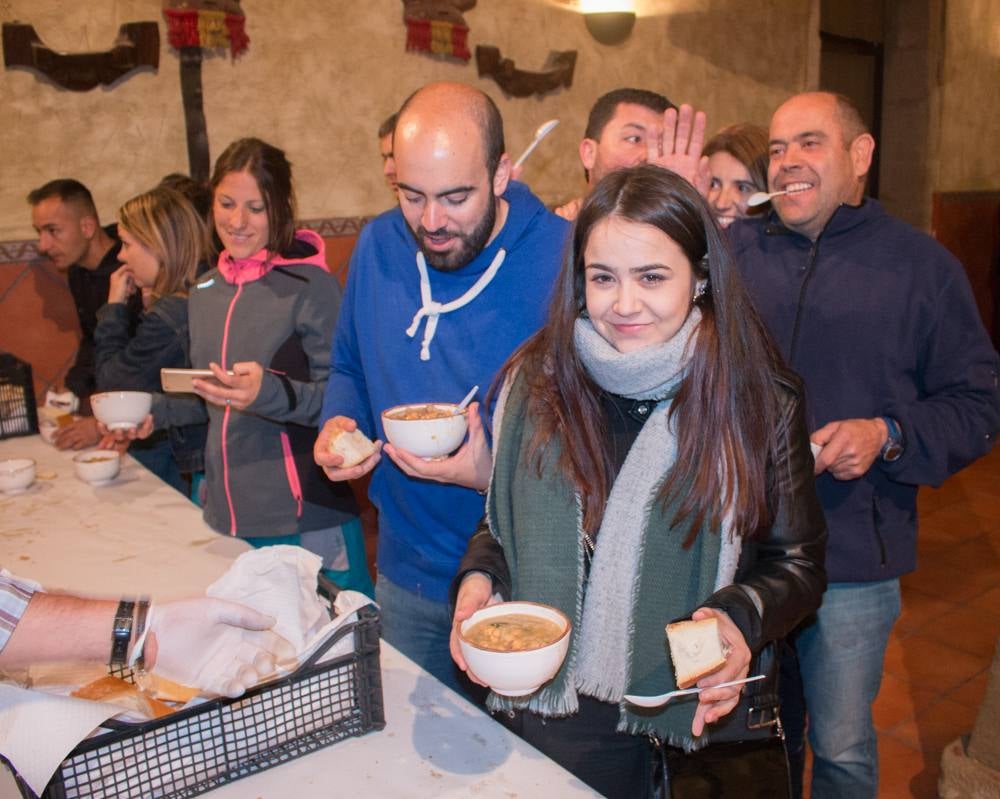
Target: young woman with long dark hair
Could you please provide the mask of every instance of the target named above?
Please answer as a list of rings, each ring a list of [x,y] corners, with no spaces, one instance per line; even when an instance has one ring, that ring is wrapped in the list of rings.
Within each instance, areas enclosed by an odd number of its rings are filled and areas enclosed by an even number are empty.
[[[556,678],[529,697],[511,699],[490,695],[490,705],[515,731],[606,796],[646,796],[655,752],[671,747],[688,752],[747,731],[749,703],[775,721],[773,679],[746,689],[711,687],[747,675],[752,667],[770,672],[769,643],[781,637],[818,606],[825,583],[823,556],[826,531],[813,488],[812,463],[798,383],[784,368],[742,288],[708,206],[687,182],[665,169],[644,165],[611,173],[596,186],[580,211],[546,326],[511,358],[505,369],[494,419],[494,465],[483,528],[473,537],[456,581],[456,624],[500,596],[540,602],[560,608],[574,623],[569,652]],[[676,687],[663,627],[674,620],[715,616],[728,651],[725,665],[697,683],[706,689],[698,699],[644,712],[623,701],[624,694],[660,694]],[[453,632],[452,655],[466,669]]]

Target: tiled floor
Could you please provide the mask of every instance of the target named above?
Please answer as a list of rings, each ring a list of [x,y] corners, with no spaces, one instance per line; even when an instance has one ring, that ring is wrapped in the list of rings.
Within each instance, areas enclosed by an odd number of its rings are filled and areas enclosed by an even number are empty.
[[[995,447],[991,454],[946,482],[940,489],[921,489],[919,501],[920,525],[918,570],[902,579],[903,611],[888,645],[881,690],[874,707],[880,754],[880,799],[911,797],[930,799],[936,797],[943,746],[959,736],[971,732],[987,683],[987,674],[1000,633],[1000,447]]]

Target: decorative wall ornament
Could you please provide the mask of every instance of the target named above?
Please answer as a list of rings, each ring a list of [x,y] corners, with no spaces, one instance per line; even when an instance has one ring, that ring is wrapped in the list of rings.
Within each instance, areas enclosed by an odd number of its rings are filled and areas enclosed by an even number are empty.
[[[74,91],[87,91],[99,85],[109,85],[133,71],[145,67],[158,68],[160,46],[157,22],[135,22],[121,25],[113,47],[103,52],[75,53],[58,52],[44,45],[31,24],[4,22],[2,29],[5,68],[26,67],[40,72],[61,87]]]
[[[467,62],[472,57],[467,45],[467,40],[469,29],[462,14],[476,6],[476,0],[402,0],[404,8],[404,21],[407,27],[407,36],[406,47],[407,51],[426,52],[440,56],[460,59]]]
[[[245,32],[245,17],[238,0],[163,0],[163,13],[168,25],[168,41],[179,52],[181,88],[186,127],[189,161],[189,174],[196,180],[207,182],[209,175],[210,156],[206,122],[204,112],[201,69],[204,54],[227,48],[233,60],[248,49],[249,39]]]
[[[561,87],[567,88],[571,87],[577,54],[577,51],[551,51],[541,71],[533,72],[517,69],[512,59],[502,57],[498,47],[480,44],[476,49],[476,58],[479,77],[492,77],[507,95],[518,97],[525,97],[534,94],[541,95]]]
[[[232,58],[236,58],[248,48],[249,40],[245,32],[245,16],[237,0],[164,0],[164,16],[168,24],[168,39],[172,47],[180,50],[186,47],[197,47],[203,50],[229,49]]]

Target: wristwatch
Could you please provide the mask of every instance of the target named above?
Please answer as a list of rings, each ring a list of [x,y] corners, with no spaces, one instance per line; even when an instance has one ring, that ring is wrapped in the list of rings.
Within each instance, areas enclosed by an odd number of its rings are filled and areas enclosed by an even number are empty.
[[[122,668],[126,665],[128,646],[132,636],[133,618],[135,603],[131,601],[121,600],[117,609],[114,620],[112,634],[112,645],[110,661],[111,668]]]
[[[882,416],[881,418],[887,426],[888,436],[882,447],[880,454],[881,459],[887,463],[892,463],[898,460],[902,455],[905,449],[905,437],[899,423],[891,417],[887,416]]]

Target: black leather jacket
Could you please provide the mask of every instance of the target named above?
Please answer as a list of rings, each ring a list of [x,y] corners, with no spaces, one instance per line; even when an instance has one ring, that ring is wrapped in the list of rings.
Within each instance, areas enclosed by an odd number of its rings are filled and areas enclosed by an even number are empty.
[[[800,382],[790,372],[775,381],[781,413],[770,472],[774,520],[768,535],[744,542],[734,583],[712,594],[700,605],[724,610],[740,630],[754,657],[750,674],[769,673],[769,679],[746,685],[741,710],[714,724],[713,740],[739,739],[743,716],[751,723],[770,720],[777,707],[777,662],[773,645],[819,607],[826,583],[824,564],[827,535],[825,520],[817,498]],[[489,531],[484,520],[470,541],[450,591],[454,602],[461,579],[470,571],[482,571],[492,577],[495,591],[509,599],[511,578],[501,546]],[[604,403],[613,449],[627,451],[649,414],[633,413],[635,401],[609,396]],[[612,458],[620,465],[625,456],[620,451]]]

